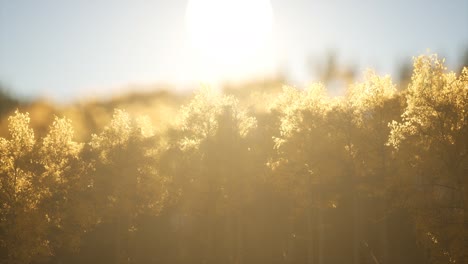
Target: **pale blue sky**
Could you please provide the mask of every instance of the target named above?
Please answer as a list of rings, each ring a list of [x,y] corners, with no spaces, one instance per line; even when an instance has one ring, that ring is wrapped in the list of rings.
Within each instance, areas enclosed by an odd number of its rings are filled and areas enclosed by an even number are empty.
[[[186,0],[107,0],[75,0],[0,0],[0,81],[15,94],[29,96],[44,96],[62,100],[69,100],[97,91],[101,94],[134,83],[174,83],[178,90],[196,86],[199,81],[198,66],[189,53],[185,23]],[[468,0],[416,0],[412,1],[368,0],[271,0],[274,12],[274,23],[269,66],[229,75],[225,73],[223,78],[239,78],[262,77],[280,70],[286,70],[293,84],[301,85],[311,79],[306,62],[311,58],[324,59],[326,51],[337,50],[340,62],[358,64],[360,68],[373,67],[381,74],[394,73],[396,64],[409,59],[414,55],[425,53],[429,49],[444,56],[451,67],[459,64],[461,55],[468,47]]]

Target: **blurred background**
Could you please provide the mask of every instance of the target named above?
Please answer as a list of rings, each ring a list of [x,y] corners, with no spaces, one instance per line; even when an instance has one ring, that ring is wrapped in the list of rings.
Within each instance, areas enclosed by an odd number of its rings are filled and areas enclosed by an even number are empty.
[[[116,94],[164,89],[171,91],[190,91],[204,83],[219,87],[226,83],[239,83],[280,79],[289,84],[303,87],[313,81],[357,77],[366,68],[373,68],[380,74],[391,74],[395,79],[402,78],[412,62],[411,57],[430,51],[446,58],[449,68],[455,70],[466,62],[468,55],[468,2],[463,0],[444,1],[432,0],[395,1],[385,0],[372,1],[274,0],[240,1],[228,10],[214,4],[228,1],[195,0],[192,9],[188,8],[190,3],[184,0],[162,1],[112,1],[108,0],[94,1],[19,0],[15,1],[0,0],[0,82],[3,88],[16,98],[53,100],[62,104],[93,97],[108,98]],[[332,91],[337,86],[331,82]]]

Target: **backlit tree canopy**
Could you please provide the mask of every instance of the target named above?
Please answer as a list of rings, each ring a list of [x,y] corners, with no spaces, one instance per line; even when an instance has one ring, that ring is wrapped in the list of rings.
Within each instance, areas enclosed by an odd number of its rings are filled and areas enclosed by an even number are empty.
[[[150,107],[149,114],[164,109],[167,116],[142,115],[119,109],[109,113],[95,105],[78,111],[71,109],[50,117],[51,125],[38,129],[30,118],[51,111],[15,111],[4,123],[8,136],[0,137],[0,263],[468,263],[468,67],[459,74],[447,71],[443,61],[434,54],[414,58],[414,69],[408,87],[398,87],[389,76],[380,76],[371,70],[365,72],[361,81],[350,84],[342,97],[330,97],[324,84],[314,84],[305,89],[284,86],[281,92],[270,88],[264,92],[240,90],[234,94],[202,88],[189,99],[176,101],[177,115],[163,106],[164,99]],[[106,125],[98,118],[109,115]]]

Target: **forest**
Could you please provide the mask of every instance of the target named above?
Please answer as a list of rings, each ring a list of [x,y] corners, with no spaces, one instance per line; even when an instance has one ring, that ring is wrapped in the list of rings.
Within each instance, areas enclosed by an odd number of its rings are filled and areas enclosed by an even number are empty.
[[[161,91],[153,101],[149,96],[136,96],[125,101],[89,102],[68,106],[51,106],[44,102],[23,104],[12,98],[1,98],[0,106],[0,263],[237,263],[322,263],[468,263],[468,66],[457,72],[449,72],[443,60],[434,55],[422,55],[414,58],[412,72],[406,84],[398,86],[390,76],[380,76],[371,70],[365,72],[362,79],[349,84],[343,96],[330,96],[324,83],[316,83],[305,89],[273,84],[269,87],[215,90],[203,86],[191,96],[184,96]]]

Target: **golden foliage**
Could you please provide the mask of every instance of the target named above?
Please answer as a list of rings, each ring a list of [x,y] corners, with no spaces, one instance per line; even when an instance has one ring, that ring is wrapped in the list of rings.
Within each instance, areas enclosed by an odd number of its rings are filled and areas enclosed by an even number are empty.
[[[371,70],[367,71],[362,82],[351,84],[344,97],[330,98],[322,84],[315,84],[303,90],[285,86],[282,92],[273,96],[243,96],[249,100],[256,98],[275,98],[267,112],[265,106],[245,108],[246,103],[233,96],[218,93],[205,87],[198,91],[189,102],[180,108],[177,117],[133,116],[125,110],[115,109],[112,116],[99,106],[86,113],[100,113],[109,123],[102,128],[92,115],[78,118],[82,128],[87,120],[97,126],[93,132],[78,132],[80,138],[89,138],[82,143],[76,141],[71,119],[55,117],[47,132],[34,134],[28,114],[17,111],[8,118],[9,138],[0,138],[0,254],[7,263],[35,263],[50,258],[59,263],[59,256],[79,254],[84,240],[92,244],[101,235],[113,244],[114,263],[139,259],[138,247],[149,233],[158,235],[154,244],[172,242],[174,257],[166,252],[167,247],[161,246],[159,253],[176,262],[244,263],[311,261],[323,252],[333,255],[352,245],[352,252],[343,253],[342,260],[359,259],[358,246],[375,240],[374,247],[381,247],[377,257],[388,263],[397,262],[394,256],[385,255],[383,246],[393,242],[369,230],[384,220],[386,228],[401,219],[410,219],[416,241],[426,249],[433,263],[462,263],[468,260],[466,251],[468,187],[466,177],[468,167],[468,68],[464,68],[460,76],[445,70],[444,61],[432,55],[415,57],[413,75],[408,89],[398,92],[390,76],[379,76]],[[258,256],[243,249],[244,245],[256,252],[269,252]],[[150,120],[165,120],[154,127]],[[410,239],[406,231],[398,237]],[[168,130],[169,120],[176,120]]]

